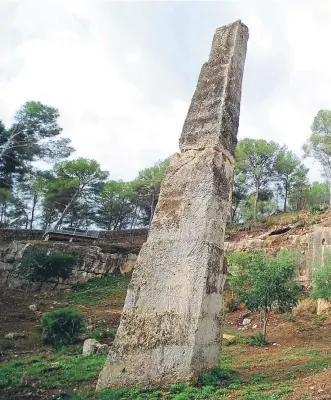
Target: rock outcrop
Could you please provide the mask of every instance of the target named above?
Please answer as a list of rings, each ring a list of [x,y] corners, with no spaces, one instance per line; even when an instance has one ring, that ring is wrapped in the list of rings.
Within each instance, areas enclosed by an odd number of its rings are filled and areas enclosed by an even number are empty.
[[[39,287],[39,285],[29,285],[18,277],[15,271],[14,264],[22,258],[25,252],[33,251],[41,248],[46,249],[51,252],[61,252],[71,254],[77,258],[78,262],[70,278],[59,283],[55,282],[51,282],[43,284],[42,290],[63,289],[70,288],[73,284],[85,282],[92,278],[101,277],[116,274],[124,275],[130,273],[133,269],[137,258],[136,254],[127,252],[123,253],[119,252],[105,253],[99,246],[80,245],[69,243],[63,243],[57,242],[50,244],[50,242],[43,244],[26,243],[13,241],[0,255],[0,285],[12,289],[24,287],[29,287],[31,291]]]
[[[247,234],[239,240],[232,240],[225,243],[225,249],[228,254],[240,251],[263,251],[269,253],[274,254],[280,250],[288,249],[297,251],[302,254],[301,261],[296,272],[296,280],[306,288],[310,287],[315,270],[321,266],[324,262],[325,256],[331,249],[331,226],[312,225],[300,230],[293,228],[279,235],[270,235],[269,231],[253,235]]]
[[[194,382],[200,373],[218,366],[220,351],[222,308],[222,293],[225,276],[223,244],[225,225],[228,214],[232,188],[234,161],[233,157],[239,120],[241,87],[248,35],[247,27],[239,21],[228,26],[217,29],[213,42],[209,60],[202,68],[197,87],[191,103],[180,140],[181,153],[174,156],[163,180],[159,199],[147,240],[140,252],[128,291],[121,320],[109,358],[99,377],[97,388],[131,386],[168,385],[178,382]]]

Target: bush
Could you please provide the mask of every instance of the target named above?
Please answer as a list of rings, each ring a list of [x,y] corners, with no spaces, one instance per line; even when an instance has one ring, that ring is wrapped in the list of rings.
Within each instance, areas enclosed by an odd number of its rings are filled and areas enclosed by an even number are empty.
[[[319,298],[329,301],[331,300],[331,254],[329,251],[326,255],[324,263],[320,268],[316,270],[313,279],[313,285],[311,291],[311,296],[316,299]]]
[[[268,344],[268,342],[266,339],[265,335],[261,332],[254,336],[250,336],[249,339],[249,345],[254,346],[264,346]]]
[[[227,303],[227,307],[229,311],[230,312],[234,312],[238,310],[239,308],[239,303],[234,299],[230,299]]]
[[[85,332],[86,329],[84,320],[77,309],[73,308],[63,308],[46,314],[42,319],[41,326],[42,324],[42,338],[44,342],[51,345],[56,348],[72,344],[76,341],[81,333]]]
[[[48,250],[40,249],[32,252],[26,252],[21,260],[17,265],[18,274],[31,282],[37,282],[41,283],[46,282],[51,279],[57,279],[58,282],[60,278],[65,279],[70,277],[73,269],[77,261],[73,255],[59,252],[50,253]]]
[[[297,304],[301,289],[296,283],[294,279],[295,270],[300,261],[299,254],[295,252],[279,251],[274,257],[262,252],[239,252],[230,254],[227,259],[231,268],[231,275],[229,278],[229,285],[241,303],[245,303],[246,307],[250,310],[255,311],[264,311],[264,316],[263,336],[265,340],[271,311],[275,309],[282,313],[289,311]]]

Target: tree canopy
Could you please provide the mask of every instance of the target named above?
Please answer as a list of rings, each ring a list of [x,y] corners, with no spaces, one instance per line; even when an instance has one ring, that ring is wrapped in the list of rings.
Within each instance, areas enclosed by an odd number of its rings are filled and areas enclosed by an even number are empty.
[[[150,226],[158,199],[163,177],[169,163],[169,159],[162,160],[139,171],[132,181],[114,180],[112,175],[114,171],[104,171],[97,160],[84,157],[71,158],[74,149],[70,145],[70,140],[64,136],[59,122],[60,114],[58,109],[35,101],[28,101],[14,114],[12,126],[6,127],[0,120],[0,227],[22,227],[27,229],[69,226],[75,228],[116,230]],[[331,157],[330,119],[331,111],[320,110],[314,120],[312,134],[305,145],[305,155],[315,157],[323,167],[324,175],[330,181],[309,183],[308,170],[299,157],[286,147],[273,141],[247,138],[239,141],[236,150],[236,160],[231,212],[228,220],[233,224],[249,224],[275,213],[308,209],[312,211],[322,210],[329,205],[331,170],[328,174]],[[45,161],[53,165],[42,171],[36,161]]]

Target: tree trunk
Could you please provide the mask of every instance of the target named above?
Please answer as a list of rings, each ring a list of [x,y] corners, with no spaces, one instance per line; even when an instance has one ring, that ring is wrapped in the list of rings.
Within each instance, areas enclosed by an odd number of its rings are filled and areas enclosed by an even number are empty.
[[[264,321],[263,332],[264,339],[266,340],[267,330],[267,325],[269,321],[270,313],[270,309],[268,308],[266,308],[265,311]]]
[[[138,206],[136,204],[135,206],[133,216],[130,228],[132,230],[134,228],[136,219],[137,210]]]
[[[32,208],[31,213],[30,226],[30,230],[32,230],[33,226],[34,219],[35,215],[35,210],[38,199],[37,198],[37,194],[35,193],[34,195]]]
[[[5,143],[0,151],[0,159],[2,159],[7,151],[9,148],[10,150],[10,146],[14,138],[22,132],[23,131],[20,130],[12,132],[6,143]],[[21,148],[21,145],[20,146]]]
[[[285,187],[285,191],[284,202],[284,209],[283,207],[284,214],[287,210],[287,206],[288,190],[288,186],[286,183]]]
[[[53,228],[56,229],[61,225],[64,218],[72,206],[75,200],[76,200],[80,193],[80,192],[79,188],[74,194],[67,205],[66,206],[60,217],[56,223]]]
[[[254,200],[253,218],[254,222],[256,221],[257,209],[258,197],[259,193],[259,189],[257,186],[255,195]]]
[[[154,210],[154,206],[155,196],[155,192],[153,189],[153,193],[151,205],[151,212],[149,224],[149,228],[151,226],[152,218],[153,220]]]

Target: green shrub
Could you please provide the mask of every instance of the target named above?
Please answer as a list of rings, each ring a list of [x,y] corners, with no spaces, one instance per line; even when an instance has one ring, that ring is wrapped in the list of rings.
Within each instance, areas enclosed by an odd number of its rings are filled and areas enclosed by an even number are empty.
[[[249,339],[249,344],[252,346],[264,346],[268,344],[268,342],[266,339],[265,335],[261,332],[254,336],[250,336]]]
[[[313,284],[311,292],[312,297],[318,299],[316,298],[321,298],[330,301],[331,299],[331,252],[327,252],[324,263],[315,273],[313,279]]]
[[[240,302],[244,303],[249,310],[264,312],[263,336],[266,337],[268,324],[270,316],[271,310],[277,310],[282,313],[289,311],[297,304],[301,291],[301,289],[294,280],[295,271],[300,262],[299,253],[286,251],[280,251],[274,256],[260,252],[236,252],[232,253],[227,257],[231,270],[231,275],[228,280],[230,287],[235,294]]]
[[[46,314],[42,319],[41,326],[42,324],[42,338],[44,342],[51,345],[56,348],[74,343],[81,333],[85,332],[85,325],[84,320],[77,309],[71,308],[63,308]]]
[[[18,274],[31,282],[37,282],[41,283],[46,282],[51,279],[66,279],[70,277],[73,269],[77,261],[73,255],[59,252],[50,252],[44,249],[39,249],[34,251],[25,253],[21,261],[16,266]]]
[[[239,303],[234,299],[230,299],[227,303],[227,307],[230,312],[234,312],[238,310],[239,308]]]

